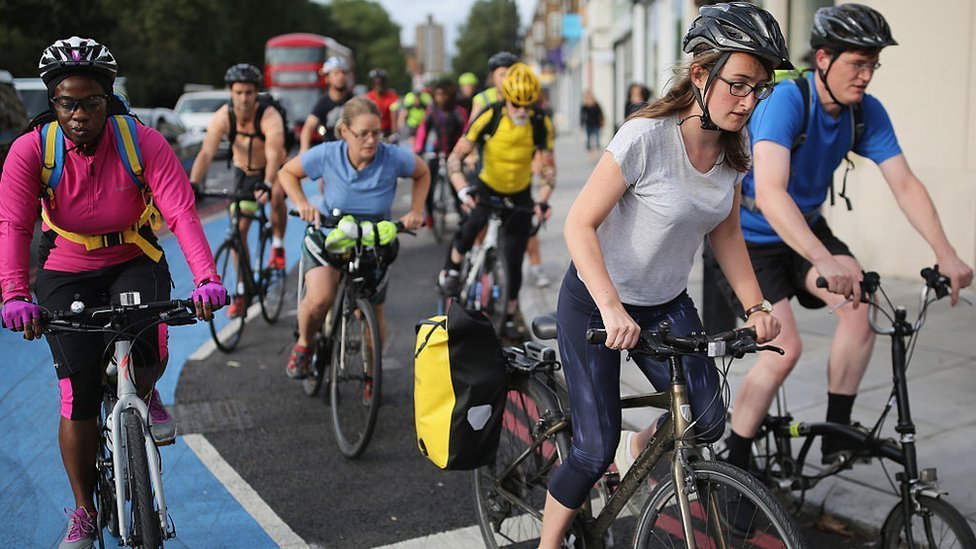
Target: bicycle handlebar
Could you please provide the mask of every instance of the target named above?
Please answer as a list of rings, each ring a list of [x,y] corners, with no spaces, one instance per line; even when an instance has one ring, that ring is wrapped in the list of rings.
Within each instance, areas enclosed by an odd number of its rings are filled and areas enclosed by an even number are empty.
[[[628,351],[632,353],[645,354],[660,359],[690,353],[707,353],[708,357],[729,356],[740,358],[745,354],[765,350],[773,351],[782,355],[786,352],[776,346],[756,344],[756,330],[750,326],[716,334],[694,333],[687,336],[675,336],[670,334],[670,323],[662,321],[656,330],[643,330],[636,346]],[[586,333],[586,341],[592,344],[606,343],[607,333],[605,329],[588,329]]]
[[[319,212],[319,221],[321,226],[327,228],[335,228],[341,220],[344,214],[334,215],[329,215]],[[415,231],[406,228],[402,221],[398,220],[396,221],[391,221],[395,226],[398,234],[403,234],[416,235]],[[296,210],[292,209],[288,211],[288,215],[294,217],[300,217],[300,213]]]
[[[233,201],[251,201],[255,200],[254,192],[260,190],[269,193],[271,192],[271,188],[262,182],[254,185],[251,190],[230,190],[226,189],[216,190],[196,190],[194,194],[198,197],[225,199]]]
[[[173,300],[144,303],[132,305],[115,304],[90,308],[86,308],[82,302],[76,300],[68,310],[42,311],[41,321],[44,326],[44,332],[50,334],[69,331],[75,332],[82,331],[104,331],[104,326],[89,324],[85,321],[94,321],[104,317],[108,318],[113,322],[132,312],[156,312],[160,321],[172,326],[192,324],[196,322],[194,302],[190,299]]]

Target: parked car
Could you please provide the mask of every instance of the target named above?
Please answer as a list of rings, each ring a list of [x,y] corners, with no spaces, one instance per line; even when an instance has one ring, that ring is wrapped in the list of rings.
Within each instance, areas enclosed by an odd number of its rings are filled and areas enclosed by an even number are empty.
[[[222,106],[230,102],[229,90],[221,90],[197,91],[185,92],[180,96],[174,108],[175,112],[178,113],[189,132],[201,136],[205,136],[208,124],[216,111]],[[218,148],[217,158],[225,158],[229,153],[229,144],[226,139],[222,139]]]
[[[13,78],[8,71],[0,70],[0,170],[9,146],[20,134],[26,126],[28,121],[22,101],[17,91],[13,86]]]
[[[132,112],[146,125],[159,131],[168,141],[180,160],[188,176],[193,163],[202,146],[203,134],[188,131],[181,118],[175,111],[167,108],[132,108]]]
[[[48,94],[47,89],[41,78],[14,78],[13,81],[14,86],[20,94],[29,120],[42,112],[48,109]],[[115,91],[127,98],[126,77],[117,77],[115,84]]]

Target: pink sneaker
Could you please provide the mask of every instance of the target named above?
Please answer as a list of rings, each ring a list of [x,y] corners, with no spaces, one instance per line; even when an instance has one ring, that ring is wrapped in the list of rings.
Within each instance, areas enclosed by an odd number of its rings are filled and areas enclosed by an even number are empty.
[[[82,507],[78,507],[75,511],[71,512],[65,508],[65,512],[69,517],[68,531],[57,549],[86,549],[93,548],[96,536],[96,514],[89,514],[87,510]]]
[[[175,440],[177,428],[176,422],[162,403],[158,391],[154,388],[148,405],[150,418],[150,430],[154,440],[157,445],[166,445],[171,444]]]

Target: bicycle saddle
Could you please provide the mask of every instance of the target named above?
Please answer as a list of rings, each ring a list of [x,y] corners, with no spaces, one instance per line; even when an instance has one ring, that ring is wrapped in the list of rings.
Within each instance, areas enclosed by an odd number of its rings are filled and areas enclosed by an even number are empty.
[[[557,323],[556,314],[553,312],[534,317],[532,321],[532,332],[535,337],[540,340],[551,340],[556,338],[557,334]]]

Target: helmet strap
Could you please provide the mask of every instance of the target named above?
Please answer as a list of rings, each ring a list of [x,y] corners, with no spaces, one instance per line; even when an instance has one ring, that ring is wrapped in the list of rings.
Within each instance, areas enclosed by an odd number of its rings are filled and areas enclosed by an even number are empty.
[[[696,100],[702,112],[700,118],[702,130],[718,131],[721,129],[712,121],[704,99],[711,85],[718,73],[731,56],[731,52],[725,52],[718,60],[715,65],[709,72],[704,88],[700,90],[694,84],[692,87]]]
[[[817,72],[824,87],[833,102],[842,106],[848,106],[839,101],[832,92],[827,82],[827,76],[833,65],[838,59],[840,55],[839,51],[838,53],[833,53],[831,60],[826,70],[822,70],[817,67]]]

